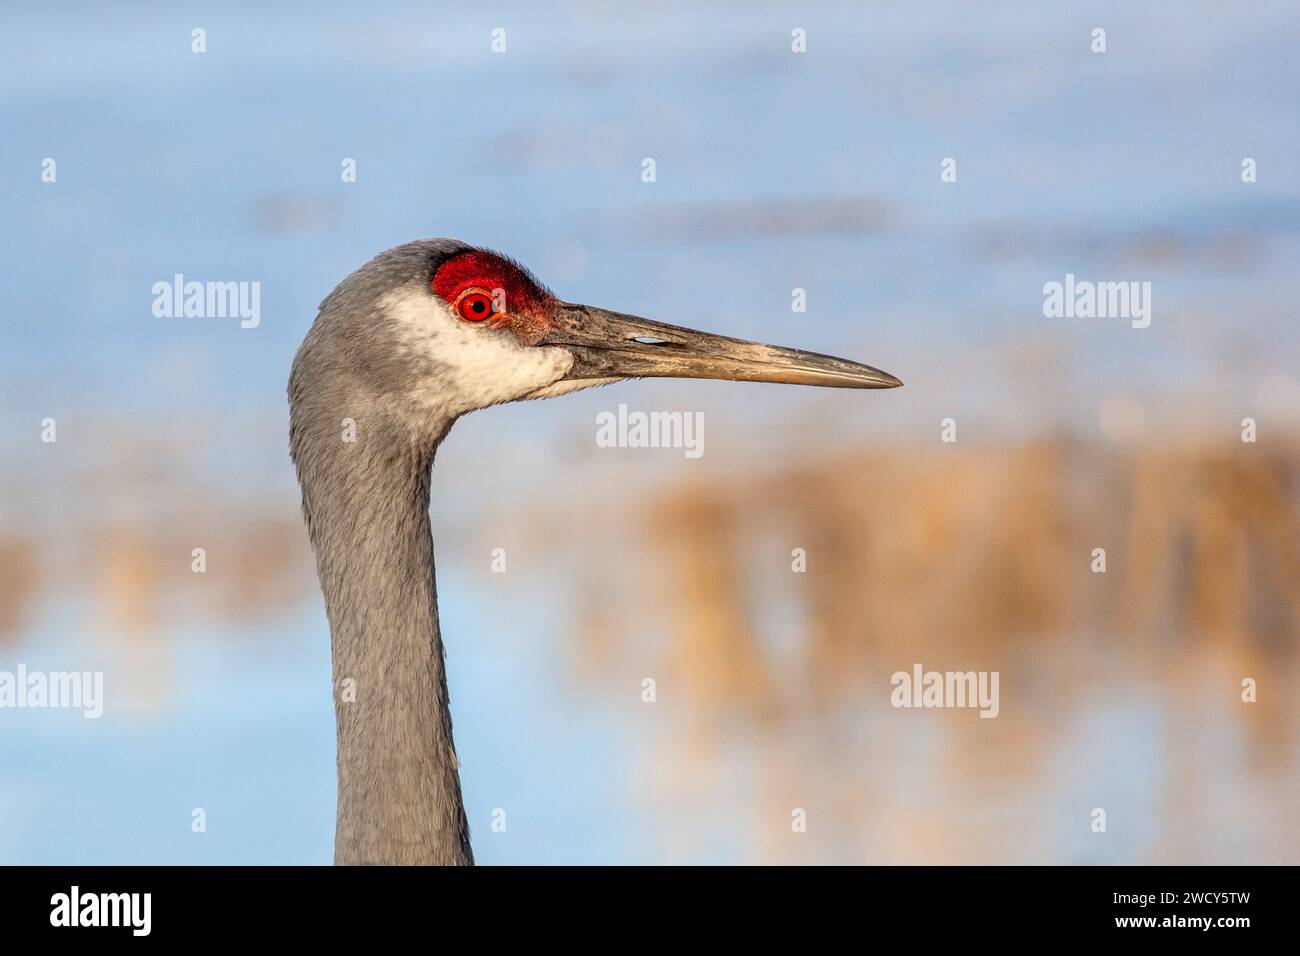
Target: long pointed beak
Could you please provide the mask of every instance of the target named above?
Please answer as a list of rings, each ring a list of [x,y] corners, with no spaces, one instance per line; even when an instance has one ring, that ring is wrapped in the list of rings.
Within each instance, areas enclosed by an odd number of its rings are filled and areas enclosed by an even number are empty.
[[[557,326],[537,344],[567,347],[575,357],[575,365],[565,379],[575,380],[644,377],[674,377],[784,383],[846,388],[895,388],[903,384],[897,377],[870,366],[827,355],[742,340],[666,324],[590,306],[564,303],[552,313]]]

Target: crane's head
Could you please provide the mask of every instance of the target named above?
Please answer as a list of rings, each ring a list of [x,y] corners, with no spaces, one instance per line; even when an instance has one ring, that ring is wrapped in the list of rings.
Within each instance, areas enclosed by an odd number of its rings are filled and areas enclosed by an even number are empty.
[[[744,341],[560,300],[513,259],[445,238],[413,242],[386,251],[346,278],[322,304],[320,315],[299,356],[331,339],[335,367],[369,381],[371,394],[403,398],[455,415],[501,402],[548,397],[633,377],[681,377],[817,385],[847,388],[892,388],[903,384],[893,376],[869,366],[826,355]]]

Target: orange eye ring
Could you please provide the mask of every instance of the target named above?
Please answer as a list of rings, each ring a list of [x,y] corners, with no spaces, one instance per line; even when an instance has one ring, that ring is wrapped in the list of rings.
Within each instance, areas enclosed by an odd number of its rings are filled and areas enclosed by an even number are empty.
[[[493,296],[483,289],[479,288],[470,288],[461,292],[454,301],[453,306],[459,317],[468,322],[481,322],[492,317],[496,312]]]

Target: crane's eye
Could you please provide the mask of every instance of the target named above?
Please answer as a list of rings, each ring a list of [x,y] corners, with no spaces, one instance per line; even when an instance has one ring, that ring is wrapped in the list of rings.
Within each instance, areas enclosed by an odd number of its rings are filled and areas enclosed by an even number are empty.
[[[482,322],[493,315],[493,299],[488,293],[480,289],[469,289],[459,295],[456,300],[455,307],[458,314],[464,320],[472,322]]]

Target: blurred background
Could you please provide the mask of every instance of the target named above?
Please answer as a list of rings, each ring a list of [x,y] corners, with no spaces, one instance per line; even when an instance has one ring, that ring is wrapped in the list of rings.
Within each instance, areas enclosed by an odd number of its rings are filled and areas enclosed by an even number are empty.
[[[850,356],[898,374],[908,387],[883,394],[661,379],[480,412],[456,425],[438,457],[431,508],[458,749],[476,853],[482,863],[1300,863],[1297,635],[1300,627],[1300,125],[1300,8],[1268,1],[1249,4],[656,4],[636,12],[621,4],[56,4],[7,9],[0,37],[0,262],[6,299],[0,378],[0,670],[102,670],[105,715],[0,709],[0,863],[328,863],[333,848],[334,777],[328,634],[287,451],[287,368],[325,293],[377,251],[413,238],[446,235],[504,250],[528,264],[563,297],[734,335]],[[891,674],[925,669],[1000,671],[1000,715],[890,707]],[[1080,279],[1152,282],[1152,323],[1043,317],[1043,283]],[[596,416],[624,402],[633,410],[703,412],[705,453],[596,446]],[[193,281],[259,281],[262,320],[155,318],[151,286],[180,272]],[[807,833],[791,832],[791,809],[807,811]]]

